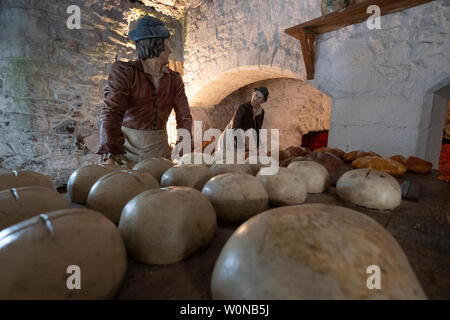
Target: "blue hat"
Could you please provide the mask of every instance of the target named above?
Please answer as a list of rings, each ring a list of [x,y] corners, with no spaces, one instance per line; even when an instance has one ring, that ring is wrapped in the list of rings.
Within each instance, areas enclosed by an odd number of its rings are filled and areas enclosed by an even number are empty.
[[[153,38],[170,38],[170,33],[165,26],[163,22],[156,18],[149,16],[145,16],[138,19],[134,30],[131,30],[128,35],[133,42],[144,39]]]

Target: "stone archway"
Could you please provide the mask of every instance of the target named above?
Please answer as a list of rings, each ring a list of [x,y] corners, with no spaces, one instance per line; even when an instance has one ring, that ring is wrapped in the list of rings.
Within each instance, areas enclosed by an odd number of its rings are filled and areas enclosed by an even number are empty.
[[[302,80],[299,75],[288,70],[275,67],[251,65],[253,66],[244,66],[226,70],[214,78],[207,81],[201,81],[193,82],[188,85],[186,90],[190,104],[193,107],[213,106],[217,104],[233,92],[249,84],[265,80],[281,78],[287,78],[299,80]]]

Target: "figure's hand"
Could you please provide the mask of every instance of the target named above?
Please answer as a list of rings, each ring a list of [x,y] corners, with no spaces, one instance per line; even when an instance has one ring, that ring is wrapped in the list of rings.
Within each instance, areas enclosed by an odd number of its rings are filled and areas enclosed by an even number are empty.
[[[110,165],[117,165],[117,164],[112,157],[108,159],[104,161],[103,160],[103,164]]]
[[[128,163],[128,161],[124,158],[122,154],[114,155],[116,154],[107,153],[105,154],[103,154],[99,160],[99,164],[109,165],[116,166],[120,166],[127,165]]]

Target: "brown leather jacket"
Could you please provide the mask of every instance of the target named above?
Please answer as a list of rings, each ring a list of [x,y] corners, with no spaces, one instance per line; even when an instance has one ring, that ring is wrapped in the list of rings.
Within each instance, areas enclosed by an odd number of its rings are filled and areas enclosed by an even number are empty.
[[[177,129],[183,128],[191,132],[192,124],[192,119],[188,102],[184,88],[184,84],[180,74],[170,70],[161,77],[157,93],[150,74],[145,73],[141,62],[138,60],[129,62],[117,61],[113,63],[104,92],[104,105],[101,111],[100,144],[96,152],[98,154],[110,153],[115,154],[125,154],[123,146],[124,139],[121,129],[122,125],[126,127],[138,130],[156,130],[165,129],[168,118],[173,108],[175,109],[177,125]]]

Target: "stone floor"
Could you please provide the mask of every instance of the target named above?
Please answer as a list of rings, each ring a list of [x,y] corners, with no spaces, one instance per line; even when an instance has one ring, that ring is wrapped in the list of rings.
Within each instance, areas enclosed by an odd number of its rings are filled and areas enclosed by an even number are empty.
[[[429,174],[407,174],[401,178],[400,182],[407,180],[413,182],[420,187],[418,201],[403,200],[401,206],[393,211],[379,211],[362,208],[344,202],[338,198],[334,187],[321,194],[309,194],[306,203],[323,203],[339,205],[355,209],[368,215],[384,226],[396,239],[405,252],[428,297],[432,299],[450,299],[450,184],[437,179],[438,172],[434,171]],[[118,294],[115,299],[210,299],[210,281],[215,262],[223,246],[236,228],[229,226],[219,226],[218,231],[209,246],[198,252],[182,262],[165,266],[145,265],[130,259],[126,278]]]

